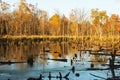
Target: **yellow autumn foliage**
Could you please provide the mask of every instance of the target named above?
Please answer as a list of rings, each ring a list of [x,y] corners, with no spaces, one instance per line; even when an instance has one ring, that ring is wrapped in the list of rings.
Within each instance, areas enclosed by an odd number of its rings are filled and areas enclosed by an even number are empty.
[[[53,15],[49,20],[49,24],[50,22],[51,27],[53,30],[54,34],[58,34],[60,26],[60,16],[57,14]],[[54,31],[55,31],[55,32],[54,33]]]
[[[76,34],[77,24],[76,23],[72,23],[70,27],[71,35],[75,35]]]
[[[106,13],[106,11],[99,11],[99,9],[92,9],[91,12],[92,23],[96,25],[99,24],[104,24],[106,21],[108,17]]]

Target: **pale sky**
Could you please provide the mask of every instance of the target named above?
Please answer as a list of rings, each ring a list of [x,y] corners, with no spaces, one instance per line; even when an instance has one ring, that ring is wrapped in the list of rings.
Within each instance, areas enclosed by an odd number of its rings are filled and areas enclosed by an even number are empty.
[[[25,0],[29,3],[31,3],[35,5],[37,2],[39,9],[46,10],[49,14],[50,15],[54,14],[56,11],[60,11],[58,12],[62,14],[68,15],[72,9],[79,9],[83,10],[84,9],[85,11],[89,11],[94,8],[94,9],[97,8],[100,10],[106,10],[108,14],[109,15],[113,13],[120,14],[120,0]],[[10,4],[18,4],[20,0],[1,0],[7,2]]]

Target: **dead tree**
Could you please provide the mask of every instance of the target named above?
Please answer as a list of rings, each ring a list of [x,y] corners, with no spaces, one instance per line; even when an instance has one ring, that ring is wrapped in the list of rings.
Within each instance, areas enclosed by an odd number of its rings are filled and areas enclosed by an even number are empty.
[[[113,79],[115,77],[114,66],[115,58],[116,54],[116,50],[114,49],[111,53],[111,58],[109,58],[110,62],[110,67]]]

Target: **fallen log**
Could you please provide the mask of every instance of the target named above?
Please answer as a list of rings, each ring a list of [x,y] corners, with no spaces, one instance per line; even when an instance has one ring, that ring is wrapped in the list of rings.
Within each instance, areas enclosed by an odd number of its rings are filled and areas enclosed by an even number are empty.
[[[111,68],[86,68],[86,70],[109,70]]]
[[[105,79],[106,80],[106,78],[99,76],[95,75],[91,73],[88,73],[93,76],[101,79]]]
[[[53,59],[40,57],[41,59],[52,60],[56,61],[67,62],[67,59]]]
[[[9,61],[5,62],[1,61],[0,63],[1,65],[6,64],[10,64],[8,65],[12,64],[21,63],[27,63],[25,62],[13,62]]]
[[[63,62],[67,62],[67,59],[47,59],[50,60],[59,61]]]
[[[90,55],[102,55],[107,56],[111,56],[111,54],[100,53],[96,52],[91,52]],[[116,56],[120,56],[120,54],[116,54]]]

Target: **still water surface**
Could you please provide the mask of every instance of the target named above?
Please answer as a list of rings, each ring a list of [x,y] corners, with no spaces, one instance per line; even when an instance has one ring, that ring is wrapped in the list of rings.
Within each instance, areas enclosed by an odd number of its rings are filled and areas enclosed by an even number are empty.
[[[35,77],[35,78],[39,77],[40,73],[44,75],[45,76],[44,80],[49,80],[47,77],[49,72],[51,72],[53,76],[59,75],[59,72],[61,72],[63,76],[69,72],[70,72],[69,79],[70,80],[78,80],[80,79],[89,80],[87,79],[92,80],[96,79],[95,77],[90,75],[89,73],[97,74],[106,78],[111,76],[112,75],[107,73],[110,73],[109,70],[99,71],[101,70],[95,71],[87,71],[86,68],[91,68],[91,64],[94,64],[94,68],[108,68],[108,66],[101,66],[101,64],[105,64],[108,63],[108,58],[110,57],[100,56],[94,56],[89,54],[89,51],[81,51],[79,50],[84,48],[80,45],[82,44],[63,42],[46,42],[48,41],[42,42],[34,42],[30,41],[22,42],[17,42],[13,41],[9,43],[5,42],[3,43],[2,41],[0,44],[0,61],[7,61],[22,62],[26,62],[24,63],[6,64],[2,65],[1,63],[0,66],[0,80],[5,80],[9,79],[14,80],[27,80],[27,78],[31,77]],[[33,56],[34,62],[32,66],[27,63],[27,59],[32,55]],[[62,61],[48,60],[48,58],[51,59],[67,59],[67,62]],[[75,68],[75,73],[72,73],[71,69],[74,64]],[[104,62],[89,62],[95,60],[100,60]],[[76,73],[80,74],[80,76],[78,77],[76,77]],[[73,65],[71,65],[71,58],[73,61]],[[119,74],[119,73],[118,69],[116,73]],[[87,77],[85,76],[89,76],[89,78]],[[53,79],[51,80],[55,80],[57,79]],[[62,79],[65,80],[67,79]],[[58,78],[57,80],[59,80]],[[98,80],[100,80],[99,78]],[[87,49],[87,46],[86,47]]]

